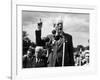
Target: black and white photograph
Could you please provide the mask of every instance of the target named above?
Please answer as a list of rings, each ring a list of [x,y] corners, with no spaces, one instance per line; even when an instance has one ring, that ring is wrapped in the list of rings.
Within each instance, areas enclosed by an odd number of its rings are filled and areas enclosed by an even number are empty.
[[[1,26],[0,30],[1,34],[1,49],[0,47],[1,51],[0,50],[1,55],[0,59],[1,63],[0,68],[0,80],[53,80],[100,80],[99,75],[100,77],[100,52],[99,54],[100,50],[99,51],[100,45],[100,22],[99,24],[100,18],[100,6],[99,2],[100,0],[1,0],[1,10],[0,18],[1,20]]]
[[[56,67],[71,67],[78,66],[76,67],[83,66],[89,66],[90,64],[90,26],[90,14],[88,13],[84,13],[66,12],[58,12],[40,11],[22,10],[22,68],[37,68]]]
[[[94,7],[90,6],[81,6],[73,5],[53,4],[45,4],[27,3],[21,2],[23,3],[16,3],[16,1],[14,5],[13,3],[12,14],[12,56],[11,54],[12,60],[12,75],[12,79],[15,80],[23,80],[41,78],[39,79],[45,78],[60,77],[64,77],[78,76],[91,74],[95,73],[97,68],[96,59],[97,54],[96,53],[97,49],[95,43],[96,45],[96,10]]]

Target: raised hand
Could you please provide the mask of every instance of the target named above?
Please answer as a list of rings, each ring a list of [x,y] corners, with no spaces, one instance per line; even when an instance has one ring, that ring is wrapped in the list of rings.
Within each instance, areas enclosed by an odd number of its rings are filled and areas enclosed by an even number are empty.
[[[39,24],[38,22],[37,30],[41,30],[42,28],[42,23],[41,18]]]

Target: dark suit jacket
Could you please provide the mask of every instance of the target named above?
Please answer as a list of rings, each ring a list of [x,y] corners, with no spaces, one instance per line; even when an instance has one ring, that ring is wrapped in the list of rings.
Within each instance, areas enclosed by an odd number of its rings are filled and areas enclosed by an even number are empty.
[[[47,58],[43,56],[42,56],[39,62],[36,63],[36,58],[34,56],[32,63],[32,67],[36,68],[43,67],[47,67]]]
[[[73,49],[72,36],[68,34],[64,33],[65,43],[65,56],[63,57],[65,57],[64,61],[64,65],[67,66],[74,66],[74,60]]]
[[[56,43],[52,46],[53,52],[54,53],[50,53],[48,59],[49,64],[47,65],[52,66],[62,66],[62,61],[63,51],[63,47],[62,40],[60,43],[59,41],[57,45]],[[63,35],[65,39],[65,49],[64,62],[64,66],[74,66],[74,62],[73,49],[72,36],[68,34],[64,33],[63,34]],[[44,46],[46,42],[50,42],[54,39],[53,36],[54,35],[48,35],[46,38],[46,40],[41,40],[41,31],[36,31],[36,41],[37,45],[42,46]]]

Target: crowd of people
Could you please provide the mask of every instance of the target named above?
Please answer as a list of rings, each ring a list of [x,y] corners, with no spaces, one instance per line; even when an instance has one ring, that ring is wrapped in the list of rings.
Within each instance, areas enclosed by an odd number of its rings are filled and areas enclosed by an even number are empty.
[[[89,52],[89,48],[85,47],[81,48],[83,47],[77,47],[77,49],[74,53],[74,56],[75,66],[82,66],[90,64],[89,63],[89,59],[90,53]]]
[[[75,51],[73,47],[72,36],[68,34],[63,32],[63,22],[61,21],[56,24],[54,24],[54,31],[53,29],[52,34],[47,36],[43,38],[41,38],[42,25],[43,25],[41,21],[37,24],[37,30],[35,31],[36,37],[36,43],[31,42],[31,40],[27,37],[26,32],[23,32],[23,55],[22,62],[23,68],[29,68],[46,67],[52,67],[69,66],[80,66],[87,65],[89,62],[89,49],[84,49],[83,51],[83,48],[79,47],[75,48],[77,49]]]

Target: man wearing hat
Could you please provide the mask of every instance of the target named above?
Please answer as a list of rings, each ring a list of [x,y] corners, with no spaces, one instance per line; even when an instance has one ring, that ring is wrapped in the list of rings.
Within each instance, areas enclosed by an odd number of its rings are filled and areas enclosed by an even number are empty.
[[[38,30],[36,30],[36,41],[38,45],[41,44],[41,46],[45,46],[43,45],[48,42],[51,43],[48,45],[52,45],[52,52],[50,53],[49,51],[48,61],[48,65],[51,66],[74,66],[74,62],[73,49],[72,36],[68,34],[63,32],[63,22],[61,21],[62,22],[57,22],[59,23],[55,26],[55,30],[56,32],[46,37],[46,39],[44,40],[41,39],[41,31],[42,25],[40,26],[38,26]]]

